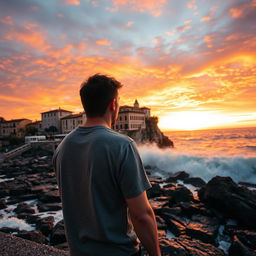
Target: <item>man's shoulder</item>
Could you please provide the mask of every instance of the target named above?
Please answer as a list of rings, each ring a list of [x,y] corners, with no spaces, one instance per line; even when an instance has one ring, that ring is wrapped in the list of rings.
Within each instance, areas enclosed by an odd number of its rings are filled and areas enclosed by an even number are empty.
[[[124,134],[121,134],[111,129],[106,129],[106,134],[109,138],[110,139],[115,141],[116,142],[122,143],[127,144],[125,143],[129,144],[133,142],[133,139],[128,136]]]

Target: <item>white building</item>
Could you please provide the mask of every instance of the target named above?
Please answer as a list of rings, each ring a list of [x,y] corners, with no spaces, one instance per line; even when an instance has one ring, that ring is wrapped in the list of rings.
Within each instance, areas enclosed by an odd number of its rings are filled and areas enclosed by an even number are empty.
[[[62,118],[61,119],[61,133],[64,134],[71,132],[74,129],[78,126],[85,122],[86,120],[86,116],[84,112],[77,114],[73,114],[66,116]]]
[[[145,119],[149,117],[150,117],[150,109],[145,107],[141,108],[140,109],[139,104],[137,100],[135,100],[134,105],[133,107],[129,106],[122,106],[120,107],[118,116],[117,120],[115,124],[112,128],[115,130],[135,130],[147,128],[146,127]]]
[[[57,132],[60,132],[61,130],[61,118],[62,118],[68,115],[73,114],[71,113],[73,112],[62,109],[58,108],[60,109],[50,110],[52,111],[42,112],[41,114],[42,126],[42,130],[45,131],[45,129],[50,127],[52,126],[57,128]]]

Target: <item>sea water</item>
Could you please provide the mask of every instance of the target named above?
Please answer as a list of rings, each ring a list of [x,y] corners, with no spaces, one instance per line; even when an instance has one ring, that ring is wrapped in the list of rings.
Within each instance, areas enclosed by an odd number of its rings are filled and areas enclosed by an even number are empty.
[[[149,165],[155,167],[156,172],[161,176],[168,176],[168,174],[183,170],[187,172],[193,177],[202,177],[206,182],[216,175],[223,176],[230,176],[236,183],[241,181],[245,182],[256,183],[256,128],[238,128],[234,129],[226,129],[187,131],[174,131],[164,132],[174,143],[175,148],[162,150],[155,146],[145,145],[139,146],[139,149],[144,165]]]

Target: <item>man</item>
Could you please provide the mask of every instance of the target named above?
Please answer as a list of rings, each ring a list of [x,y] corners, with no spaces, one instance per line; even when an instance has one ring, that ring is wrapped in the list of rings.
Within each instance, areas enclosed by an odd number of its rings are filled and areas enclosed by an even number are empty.
[[[119,109],[119,97],[118,90],[122,87],[121,83],[108,76],[96,74],[83,83],[80,90],[81,99],[87,118],[86,122],[72,131],[61,143],[54,154],[53,161],[61,196],[63,207],[63,212],[67,238],[72,256],[124,256],[139,255],[139,245],[137,235],[144,246],[152,256],[160,256],[155,217],[147,198],[146,191],[150,186],[134,141],[128,137],[111,130],[111,126],[117,118]]]

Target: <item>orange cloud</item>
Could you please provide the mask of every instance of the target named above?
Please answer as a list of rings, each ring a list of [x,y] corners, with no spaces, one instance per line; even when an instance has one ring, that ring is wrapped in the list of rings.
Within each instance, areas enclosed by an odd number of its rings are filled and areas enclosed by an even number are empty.
[[[7,16],[5,17],[0,20],[1,22],[6,24],[11,25],[13,24],[13,21],[11,16]]]
[[[186,20],[185,19],[184,24],[189,24],[194,20],[189,19],[191,20]]]
[[[127,28],[131,27],[134,23],[133,21],[128,21],[126,25]]]
[[[207,15],[209,16],[205,16],[200,19],[201,22],[210,20],[211,18],[211,16]]]
[[[80,5],[80,1],[78,0],[64,0],[63,3],[65,5]]]
[[[100,45],[107,46],[111,45],[111,42],[107,39],[101,39],[103,40],[98,40],[97,39],[96,44]]]
[[[40,32],[37,24],[30,24],[28,23],[24,25],[25,30],[23,31],[14,30],[14,29],[4,36],[4,40],[13,41],[19,41],[30,47],[38,49],[43,51],[48,48],[51,47],[45,43],[47,39],[45,35],[41,30]]]
[[[242,9],[235,8],[231,8],[229,11],[232,17],[233,18],[237,18],[241,17],[243,12]]]
[[[139,0],[141,1],[133,0],[112,0],[114,8],[113,11],[117,11],[117,8],[122,7],[127,8],[128,10],[140,12],[148,12],[155,16],[158,16],[162,14],[162,9],[164,5],[166,2],[166,0],[157,0],[159,1],[151,0]]]
[[[196,2],[197,1],[193,0],[192,1],[187,3],[187,8],[196,10],[197,8]]]

